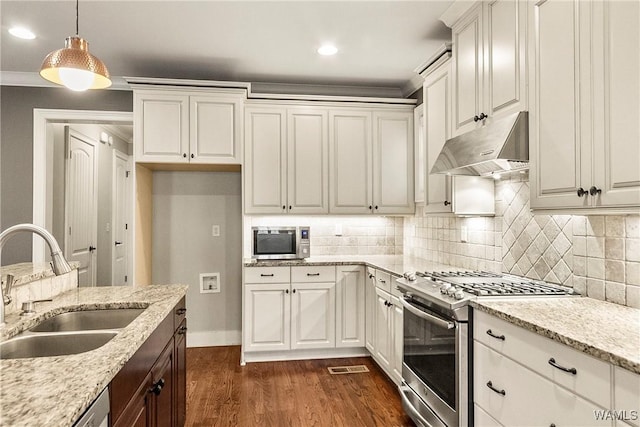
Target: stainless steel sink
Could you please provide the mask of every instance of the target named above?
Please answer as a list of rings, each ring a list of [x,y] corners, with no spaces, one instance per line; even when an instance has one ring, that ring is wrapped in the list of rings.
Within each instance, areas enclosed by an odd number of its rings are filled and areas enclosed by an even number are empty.
[[[83,331],[107,329],[119,329],[127,326],[146,309],[100,309],[62,313],[46,320],[29,330],[33,332],[53,332],[76,331]]]
[[[83,332],[67,333],[45,334],[34,334],[20,335],[4,342],[0,343],[0,359],[12,359],[42,357],[68,355],[81,353],[96,349],[104,345],[116,335],[117,331],[97,331],[95,332]]]

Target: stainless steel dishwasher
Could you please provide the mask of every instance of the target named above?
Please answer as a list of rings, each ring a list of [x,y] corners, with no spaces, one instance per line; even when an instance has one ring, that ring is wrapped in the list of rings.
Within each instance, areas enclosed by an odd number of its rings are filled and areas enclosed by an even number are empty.
[[[110,402],[109,397],[109,391],[106,387],[94,401],[86,411],[72,427],[108,427],[109,425]]]

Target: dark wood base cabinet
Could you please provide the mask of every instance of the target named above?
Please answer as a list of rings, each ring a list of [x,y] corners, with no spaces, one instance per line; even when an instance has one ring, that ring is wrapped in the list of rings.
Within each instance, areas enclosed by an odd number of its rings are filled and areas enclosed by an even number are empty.
[[[169,314],[115,377],[109,386],[111,405],[111,427],[184,427],[186,416],[186,312],[184,297],[174,308],[173,313]]]

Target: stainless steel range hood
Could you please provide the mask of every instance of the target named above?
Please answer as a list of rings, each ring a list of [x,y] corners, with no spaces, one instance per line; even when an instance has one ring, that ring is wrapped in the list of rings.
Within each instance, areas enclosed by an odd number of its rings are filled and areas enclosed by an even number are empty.
[[[496,173],[528,169],[529,165],[528,120],[528,112],[519,112],[477,129],[447,140],[430,173],[457,175],[487,176]]]

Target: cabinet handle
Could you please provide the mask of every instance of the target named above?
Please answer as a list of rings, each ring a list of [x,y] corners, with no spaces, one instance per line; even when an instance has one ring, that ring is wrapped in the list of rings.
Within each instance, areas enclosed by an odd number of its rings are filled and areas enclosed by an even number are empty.
[[[160,395],[161,392],[165,384],[165,380],[161,378],[161,379],[156,382],[153,386],[150,391],[157,396]]]
[[[185,153],[183,153],[183,158],[186,158],[187,156],[187,154]]]
[[[579,188],[578,188],[576,192],[577,192],[578,197],[580,197],[587,196],[589,193],[581,187]]]
[[[386,284],[386,281],[382,279],[378,279],[379,281],[380,282],[384,284],[385,282]]]
[[[593,186],[589,189],[589,193],[591,196],[595,196],[601,194],[602,190],[597,188],[598,187]]]
[[[186,313],[187,311],[187,309],[185,308],[180,308],[176,310],[176,314],[178,315],[182,315]]]
[[[187,328],[186,326],[182,326],[178,331],[178,334],[182,335],[186,334]]]
[[[320,276],[320,273],[307,273],[307,276]]]
[[[506,393],[504,389],[500,390],[494,387],[492,383],[492,381],[488,381],[486,385],[489,388],[493,391],[504,396],[506,395]]]
[[[444,206],[447,206],[451,204],[451,202],[445,200],[444,202]]]
[[[261,274],[261,277],[274,277],[274,274]]]
[[[500,340],[505,341],[505,335],[499,335],[499,336],[494,334],[491,329],[487,330],[486,333],[490,336]]]
[[[555,359],[554,358],[550,358],[548,362],[551,365],[556,368],[568,373],[575,375],[577,374],[577,370],[574,368],[566,368],[556,363]]]

